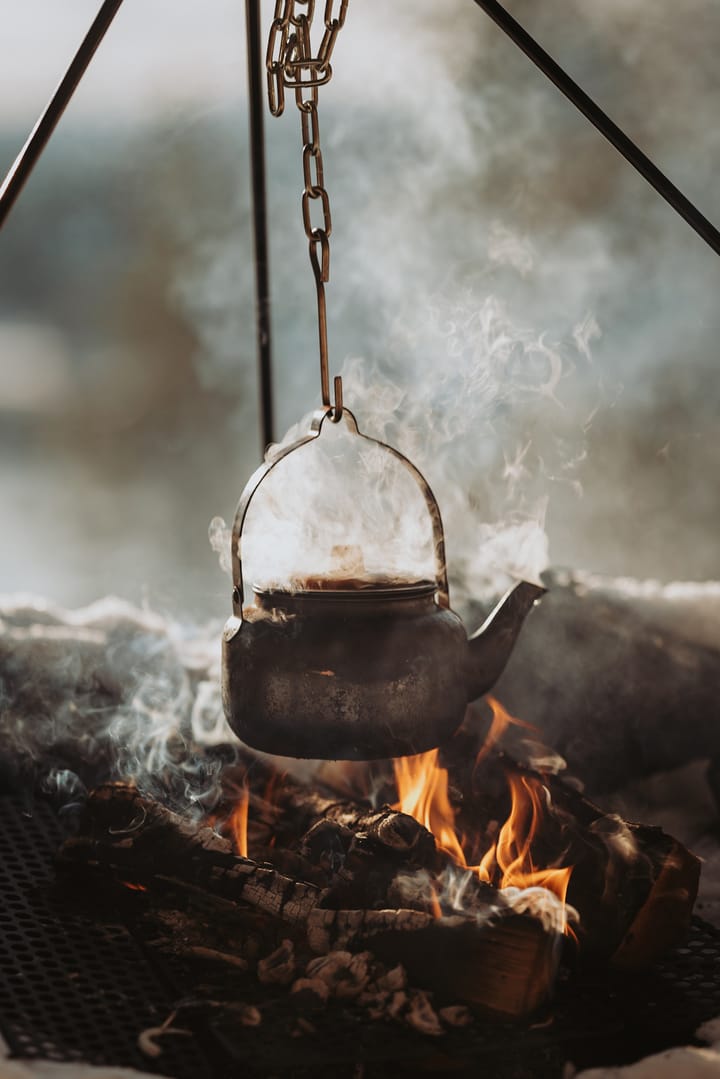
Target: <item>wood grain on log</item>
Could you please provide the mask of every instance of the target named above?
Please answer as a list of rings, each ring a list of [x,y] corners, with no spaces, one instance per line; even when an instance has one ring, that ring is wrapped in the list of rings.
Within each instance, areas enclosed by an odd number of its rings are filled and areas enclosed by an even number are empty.
[[[179,816],[153,800],[145,799],[134,788],[110,783],[91,793],[86,810],[87,835],[67,840],[61,851],[60,860],[66,864],[73,861],[96,862],[149,878],[159,874],[171,875],[201,886],[211,893],[238,902],[244,902],[257,909],[292,924],[303,924],[323,893],[314,885],[287,877],[273,869],[234,855],[230,841],[216,834],[213,829]]]
[[[414,983],[431,989],[445,999],[465,1001],[480,1009],[513,1018],[529,1015],[551,995],[560,959],[560,940],[554,933],[546,933],[538,919],[501,911],[483,924],[473,917],[455,916],[438,918],[412,910],[368,911],[327,911],[317,909],[311,914],[308,924],[308,941],[313,950],[321,953],[333,948],[359,949],[366,946],[387,963],[402,963]]]
[[[544,811],[533,840],[532,853],[535,865],[572,867],[566,902],[579,912],[578,945],[583,959],[609,962],[634,925],[634,947],[624,951],[626,965],[649,966],[669,948],[683,942],[698,889],[700,861],[660,828],[627,822],[615,814],[608,814],[559,775],[544,774],[518,764],[507,754],[492,751],[484,757],[477,771],[472,764],[483,745],[485,728],[472,719],[442,751],[458,796],[457,822],[462,832],[481,836],[487,833],[492,819],[505,819],[511,810],[506,775],[526,776],[546,791]],[[660,879],[665,880],[670,866],[676,869],[672,887],[674,918],[668,919],[664,904],[648,902]],[[645,916],[634,924],[643,908]]]

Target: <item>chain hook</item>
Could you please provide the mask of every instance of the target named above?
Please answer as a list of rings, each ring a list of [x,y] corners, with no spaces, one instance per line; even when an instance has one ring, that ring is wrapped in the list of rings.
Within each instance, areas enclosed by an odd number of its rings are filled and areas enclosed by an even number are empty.
[[[335,424],[343,417],[343,393],[341,376],[334,377],[334,405],[330,398],[325,287],[330,275],[330,253],[329,240],[332,230],[329,196],[324,186],[324,175],[317,106],[319,86],[329,81],[332,76],[331,58],[337,37],[344,24],[349,0],[340,0],[339,11],[335,11],[336,0],[325,0],[324,33],[316,56],[312,55],[311,32],[316,0],[276,0],[266,54],[269,102],[272,115],[280,115],[284,107],[286,89],[294,89],[296,103],[301,115],[303,177],[302,214],[304,229],[308,240],[310,260],[316,284],[322,407]],[[317,224],[312,221],[312,207],[321,221]]]

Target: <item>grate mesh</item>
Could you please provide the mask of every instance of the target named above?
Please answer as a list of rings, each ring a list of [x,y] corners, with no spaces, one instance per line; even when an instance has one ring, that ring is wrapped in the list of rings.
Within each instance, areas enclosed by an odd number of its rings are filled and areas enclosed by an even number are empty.
[[[136,1047],[139,1032],[162,1023],[171,1012],[173,1001],[194,996],[198,970],[149,954],[118,916],[116,925],[102,923],[56,886],[53,859],[63,832],[49,804],[38,801],[31,817],[23,815],[17,802],[0,796],[0,1030],[14,1056],[135,1067],[184,1079],[223,1079],[234,1074],[256,1077],[287,1074],[295,1079],[335,1079],[339,1074],[363,1074],[366,1079],[392,1079],[430,1069],[430,1060],[456,1074],[476,1075],[478,1066],[497,1079],[557,1079],[568,1059],[578,1067],[625,1064],[674,1045],[690,1043],[699,1024],[720,1014],[720,931],[695,918],[688,943],[648,974],[629,976],[606,970],[579,973],[559,985],[551,1014],[526,1027],[478,1019],[471,1027],[437,1040],[425,1039],[395,1025],[371,1024],[360,1010],[337,1006],[313,1020],[317,1033],[298,1039],[293,1032],[295,1022],[282,995],[263,1001],[263,1024],[256,1028],[240,1028],[232,1013],[211,1020],[211,1042],[194,1038],[165,1038],[159,1062],[150,1061]]]
[[[30,818],[22,813],[14,800],[0,797],[0,1028],[13,1056],[135,1067],[181,1077],[210,1075],[195,1039],[165,1037],[159,1067],[137,1048],[138,1035],[144,1030],[161,1024],[172,1011],[169,994],[141,948],[123,925],[100,925],[67,906],[54,886],[53,855],[62,837],[60,827],[49,805],[38,801]]]

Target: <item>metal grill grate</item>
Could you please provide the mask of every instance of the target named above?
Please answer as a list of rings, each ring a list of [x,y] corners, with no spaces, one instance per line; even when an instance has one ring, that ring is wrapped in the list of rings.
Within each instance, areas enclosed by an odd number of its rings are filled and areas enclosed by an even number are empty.
[[[164,1055],[155,1064],[137,1049],[139,1032],[164,1022],[178,999],[194,994],[194,971],[150,955],[124,924],[102,924],[63,895],[55,882],[53,858],[63,834],[50,805],[38,801],[31,817],[23,815],[17,801],[0,797],[0,1030],[14,1056],[135,1067],[184,1079],[223,1079],[236,1073],[249,1076],[290,1075],[295,1079],[331,1079],[356,1072],[368,1079],[390,1079],[430,1069],[428,1053],[441,1073],[476,1075],[479,1066],[496,1079],[556,1079],[569,1059],[578,1067],[628,1063],[671,1046],[691,1042],[698,1024],[720,1014],[720,931],[695,918],[689,941],[658,968],[639,977],[606,970],[576,975],[560,986],[548,1021],[525,1027],[478,1020],[471,1027],[438,1040],[422,1038],[396,1025],[370,1024],[362,1011],[338,1006],[315,1018],[316,1034],[298,1039],[292,1036],[293,1018],[281,996],[264,1000],[262,1026],[242,1029],[231,1015],[211,1020],[212,1043],[192,1038],[163,1039]]]
[[[38,801],[30,818],[21,813],[16,801],[0,797],[0,1028],[13,1056],[134,1067],[180,1077],[209,1075],[207,1064],[194,1038],[165,1038],[161,1062],[156,1068],[136,1046],[139,1033],[162,1023],[172,1010],[171,998],[144,952],[123,925],[101,925],[69,908],[54,888],[53,855],[62,837],[59,825],[49,805]]]

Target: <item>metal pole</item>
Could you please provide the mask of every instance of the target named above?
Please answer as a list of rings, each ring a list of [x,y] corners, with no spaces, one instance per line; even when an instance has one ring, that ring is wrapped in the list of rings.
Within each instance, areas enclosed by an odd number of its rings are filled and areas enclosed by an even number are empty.
[[[265,68],[261,51],[260,0],[246,0],[246,12],[250,137],[256,292],[256,323],[260,395],[261,433],[261,453],[274,439],[270,297],[265,166],[264,113],[264,80]]]
[[[4,224],[6,219],[73,95],[94,54],[122,4],[122,0],[105,0],[70,65],[7,175],[0,189],[0,229]]]
[[[474,0],[577,108],[625,158],[686,221],[716,253],[720,255],[720,232],[654,164],[608,116],[496,0]]]

